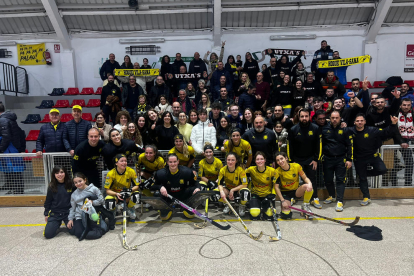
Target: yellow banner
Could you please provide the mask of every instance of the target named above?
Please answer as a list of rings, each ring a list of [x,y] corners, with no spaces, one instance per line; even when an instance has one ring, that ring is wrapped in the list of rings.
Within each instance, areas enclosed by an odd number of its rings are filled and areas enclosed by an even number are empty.
[[[115,69],[115,76],[128,76],[133,75],[138,77],[147,76],[155,76],[159,75],[159,69]]]
[[[46,49],[45,47],[45,43],[40,43],[42,44],[31,44],[27,45],[21,44],[17,44],[18,58],[18,65],[20,66],[31,65],[46,65],[46,61],[44,57],[44,53]]]
[[[371,59],[370,55],[363,55],[365,56],[360,56],[342,59],[328,60],[322,60],[318,62],[318,68],[329,68],[338,67],[349,66],[358,64],[367,63],[371,61]]]

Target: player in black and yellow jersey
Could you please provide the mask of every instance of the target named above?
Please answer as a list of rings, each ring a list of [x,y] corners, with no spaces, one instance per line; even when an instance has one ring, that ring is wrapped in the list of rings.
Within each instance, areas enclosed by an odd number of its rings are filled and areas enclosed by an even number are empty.
[[[106,209],[115,212],[116,208],[116,203],[124,200],[120,193],[124,188],[131,189],[132,193],[130,199],[127,199],[128,204],[127,208],[129,213],[130,221],[134,222],[136,217],[135,208],[134,209],[135,204],[140,202],[140,195],[138,191],[138,181],[137,176],[135,170],[127,166],[127,157],[123,154],[117,154],[114,158],[114,168],[107,175],[105,181],[105,187],[107,196],[105,197],[105,201]]]
[[[145,148],[145,152],[139,155],[138,160],[136,165],[137,167],[137,172],[140,177],[140,183],[141,189],[143,194],[147,196],[152,196],[151,192],[150,192],[149,188],[154,182],[153,177],[155,172],[165,167],[165,162],[163,158],[156,147],[157,146],[151,145],[146,145]]]
[[[242,216],[245,214],[245,204],[249,201],[250,197],[250,192],[247,186],[247,179],[245,171],[240,165],[240,162],[236,153],[233,152],[229,152],[226,157],[226,161],[227,165],[222,168],[219,173],[218,182],[218,189],[220,193],[220,197],[223,199],[228,197],[230,200],[234,200],[240,203],[239,208],[239,215]],[[222,212],[226,214],[229,213],[230,209],[227,205]]]
[[[224,152],[229,153],[229,152],[233,152],[237,154],[241,163],[242,164],[244,168],[248,168],[250,166],[252,159],[252,152],[251,145],[246,140],[242,139],[241,138],[241,133],[240,129],[236,128],[232,130],[230,140],[227,140],[224,144]]]
[[[281,216],[282,219],[290,219],[292,216],[290,208],[292,199],[294,200],[297,198],[304,196],[304,202],[302,205],[302,209],[306,210],[311,212],[310,203],[309,203],[313,193],[313,189],[311,181],[307,177],[302,168],[302,166],[296,163],[289,163],[288,161],[287,154],[283,152],[277,152],[276,155],[276,162],[279,166],[276,170],[279,176],[280,182],[276,184],[275,189],[276,193],[281,201],[282,205],[282,209]],[[303,179],[304,183],[299,187],[299,176]]]
[[[199,162],[199,167],[198,176],[200,180],[206,183],[209,183],[209,188],[212,189],[218,185],[215,184],[218,178],[220,170],[223,166],[223,164],[221,160],[215,157],[214,156],[214,150],[211,144],[210,143],[206,143],[204,147],[204,156],[206,157]]]
[[[168,166],[160,170],[155,173],[155,184],[151,186],[151,190],[155,191],[154,195],[161,194],[163,201],[164,199],[167,203],[171,203],[171,199],[167,197],[169,194],[181,201],[185,202],[193,195],[200,191],[200,184],[198,183],[196,173],[189,168],[179,165],[179,160],[176,154],[169,154],[166,160]],[[160,216],[162,220],[169,220],[173,212],[167,209],[160,211]],[[182,213],[188,218],[193,218],[195,215],[185,210]],[[190,206],[194,208],[195,206]]]
[[[266,155],[262,152],[258,151],[255,155],[254,158],[256,166],[252,166],[246,169],[246,175],[249,181],[249,186],[251,193],[251,198],[249,202],[250,206],[250,215],[252,219],[260,219],[261,214],[263,219],[269,220],[273,219],[273,213],[271,209],[274,207],[275,195],[271,192],[276,184],[276,182],[278,175],[277,171],[273,168],[266,165]]]
[[[185,143],[184,140],[183,135],[179,134],[174,136],[174,141],[175,147],[172,148],[169,152],[169,154],[176,154],[179,160],[179,165],[184,166],[191,168],[192,168],[194,163],[195,157],[194,149],[190,146]]]

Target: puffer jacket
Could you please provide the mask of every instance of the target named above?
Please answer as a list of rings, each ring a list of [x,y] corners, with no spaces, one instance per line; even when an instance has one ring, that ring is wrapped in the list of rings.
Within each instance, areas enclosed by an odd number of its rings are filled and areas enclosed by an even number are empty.
[[[203,147],[204,149],[205,142],[210,142],[213,148],[215,148],[217,142],[216,135],[216,129],[212,126],[210,127],[208,126],[209,122],[210,121],[203,122],[199,121],[198,124],[193,127],[191,134],[190,139],[192,142],[192,146],[197,154],[199,154],[203,153]]]
[[[65,129],[63,137],[64,141],[64,145],[66,149],[66,151],[75,150],[76,147],[83,141],[88,139],[88,132],[89,130],[92,126],[90,122],[82,119],[80,119],[79,123],[76,123],[74,119],[70,121],[65,124]]]
[[[85,198],[90,197],[94,197],[96,195],[97,199],[92,201],[92,205],[95,206],[99,206],[104,204],[104,199],[102,194],[100,190],[92,184],[90,184],[83,190],[77,189],[72,193],[71,198],[71,210],[70,208],[68,219],[70,220],[77,219],[81,219],[82,217],[82,213],[83,211],[81,209],[84,203]]]
[[[16,114],[9,111],[6,111],[0,115],[0,135],[2,138],[0,145],[0,153],[3,153],[8,147],[11,142],[15,148],[20,152],[24,152],[26,147],[25,134],[23,130],[18,126],[17,122],[17,118]]]
[[[42,151],[44,147],[47,153],[54,152],[66,152],[63,139],[64,131],[66,131],[66,125],[60,122],[57,126],[56,131],[51,123],[48,123],[42,126],[36,143],[36,151]]]

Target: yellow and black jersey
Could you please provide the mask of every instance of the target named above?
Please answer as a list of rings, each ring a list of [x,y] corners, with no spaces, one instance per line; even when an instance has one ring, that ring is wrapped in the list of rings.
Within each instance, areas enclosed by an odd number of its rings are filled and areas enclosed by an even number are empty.
[[[244,162],[249,156],[252,156],[252,150],[251,146],[249,142],[243,139],[242,138],[238,146],[234,145],[231,151],[236,153],[240,159],[242,165]],[[226,152],[226,154],[230,152],[229,144],[229,140],[224,143],[224,148]]]
[[[223,164],[221,160],[215,157],[214,156],[214,161],[210,164],[205,158],[203,159],[199,162],[199,166],[198,177],[206,177],[208,180],[215,181],[218,179],[219,174],[220,170],[223,166]]]
[[[190,160],[195,158],[195,155],[193,147],[189,146],[188,147],[188,151],[189,153],[187,157],[184,156],[182,152],[181,152],[175,147],[172,148],[169,152],[169,154],[176,154],[179,160],[179,165],[186,166],[187,166]]]
[[[272,193],[273,187],[276,181],[279,176],[277,171],[273,167],[266,166],[264,171],[260,172],[256,166],[252,166],[246,169],[246,176],[251,178],[251,193],[259,196],[260,197],[265,197]]]
[[[128,167],[126,167],[125,173],[121,174],[118,173],[116,168],[112,169],[106,176],[104,188],[107,189],[111,190],[117,193],[121,192],[124,188],[133,188],[133,187],[138,185],[138,181],[136,173],[132,168]]]
[[[302,178],[306,177],[306,176],[300,164],[294,163],[289,163],[289,170],[285,171],[280,167],[276,169],[277,172],[279,176],[281,184],[280,186],[280,190],[283,191],[291,191],[296,190],[299,186],[299,176],[303,177]]]
[[[225,186],[229,190],[236,187],[240,185],[247,185],[247,179],[246,174],[243,168],[239,166],[232,172],[230,172],[227,166],[224,166],[224,167],[220,169],[218,180],[219,178],[219,180],[218,184],[221,185]]]
[[[143,153],[139,155],[137,165],[143,167],[143,170],[151,173],[155,171],[159,170],[165,167],[165,163],[164,159],[160,156],[157,158],[152,162],[148,161],[149,160],[145,157],[145,153]]]

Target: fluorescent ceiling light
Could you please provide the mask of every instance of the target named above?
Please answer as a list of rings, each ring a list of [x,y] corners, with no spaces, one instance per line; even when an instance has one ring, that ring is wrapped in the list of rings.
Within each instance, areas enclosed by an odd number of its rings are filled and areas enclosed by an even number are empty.
[[[306,39],[316,39],[316,34],[311,34],[307,35],[276,35],[270,36],[270,40],[289,40]]]
[[[141,39],[119,39],[119,43],[122,44],[126,44],[143,43],[161,43],[165,42],[165,39],[163,38],[145,38]]]
[[[16,46],[17,42],[16,44],[16,41],[0,41],[0,46]]]

